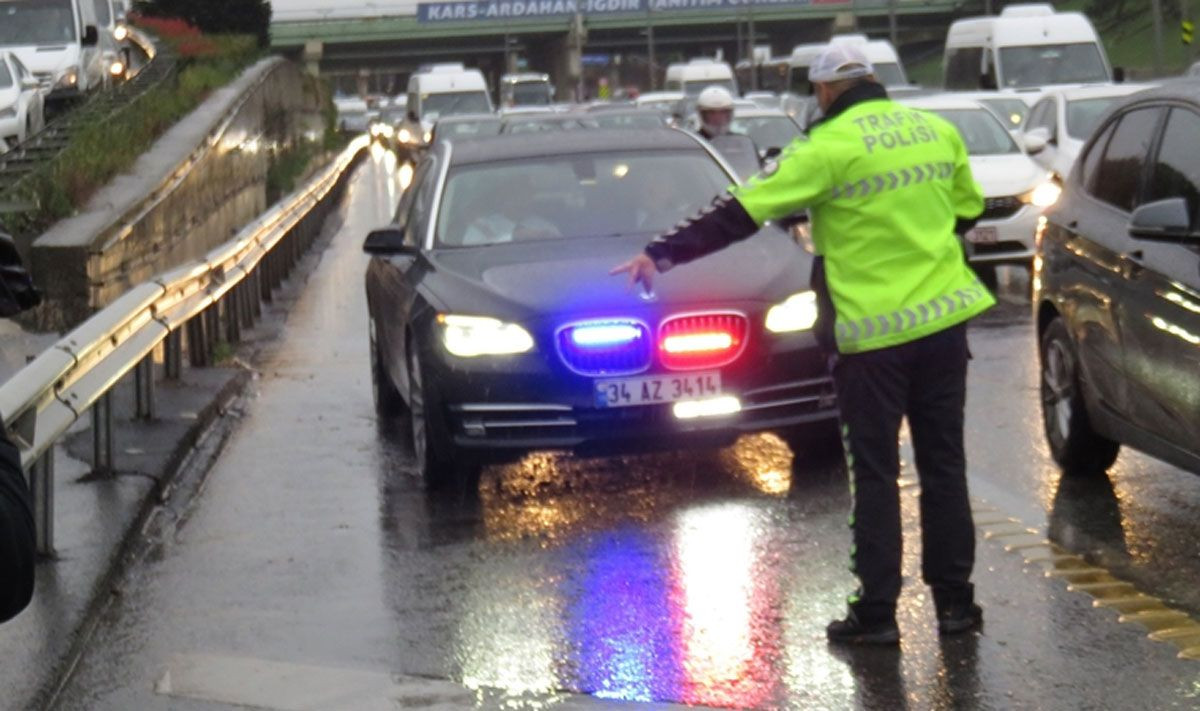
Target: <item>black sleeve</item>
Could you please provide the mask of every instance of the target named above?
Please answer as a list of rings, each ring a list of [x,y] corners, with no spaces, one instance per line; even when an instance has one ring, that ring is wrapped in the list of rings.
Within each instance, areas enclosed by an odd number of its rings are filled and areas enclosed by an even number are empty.
[[[664,272],[676,265],[686,263],[722,249],[735,242],[745,239],[759,231],[759,227],[736,198],[727,194],[716,199],[697,216],[680,224],[673,230],[657,238],[646,247],[645,252],[655,263],[660,272]]]
[[[20,463],[20,453],[0,427],[0,623],[13,618],[27,606],[32,597],[34,585],[35,548],[35,534],[30,495]]]

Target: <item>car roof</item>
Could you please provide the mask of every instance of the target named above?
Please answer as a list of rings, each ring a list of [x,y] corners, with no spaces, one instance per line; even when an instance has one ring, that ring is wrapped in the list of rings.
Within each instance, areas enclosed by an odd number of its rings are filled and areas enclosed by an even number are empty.
[[[632,152],[667,149],[705,150],[697,139],[682,131],[668,128],[638,128],[634,129],[596,129],[526,134],[510,134],[497,137],[479,138],[453,146],[451,161],[452,165],[463,165],[528,158],[621,151]]]
[[[776,117],[792,119],[790,115],[781,108],[776,108],[755,106],[754,108],[744,108],[740,106],[735,107],[734,118],[755,118]]]
[[[498,123],[502,121],[501,117],[490,113],[478,113],[476,114],[457,114],[438,119],[435,124],[469,123],[484,122],[493,122]]]
[[[935,95],[931,96],[921,96],[907,97],[900,99],[900,103],[915,108],[923,110],[988,110],[975,99],[951,95]]]
[[[1136,101],[1172,100],[1186,102],[1196,106],[1200,106],[1200,78],[1185,78],[1159,86],[1150,88],[1129,96],[1127,101],[1120,102],[1119,106]]]
[[[1102,98],[1127,96],[1159,86],[1155,84],[1104,84],[1098,85],[1056,89],[1046,94],[1061,96],[1069,101],[1092,98]]]

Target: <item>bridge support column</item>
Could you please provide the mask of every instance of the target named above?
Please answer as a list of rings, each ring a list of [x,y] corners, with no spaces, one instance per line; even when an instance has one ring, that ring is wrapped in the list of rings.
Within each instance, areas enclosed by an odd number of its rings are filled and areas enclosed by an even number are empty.
[[[303,57],[306,70],[312,76],[320,76],[320,63],[324,53],[324,43],[319,40],[311,40],[305,43]]]

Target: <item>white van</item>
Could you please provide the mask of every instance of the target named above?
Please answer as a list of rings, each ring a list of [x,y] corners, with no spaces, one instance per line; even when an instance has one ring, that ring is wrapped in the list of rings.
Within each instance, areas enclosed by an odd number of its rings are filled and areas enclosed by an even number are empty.
[[[945,88],[949,90],[996,90],[1022,92],[1027,104],[1035,103],[1041,89],[1054,86],[1068,86],[1111,82],[1113,75],[1099,36],[1086,16],[1077,12],[1056,12],[1050,4],[1009,5],[999,16],[967,19],[954,22],[948,32],[944,58]]]
[[[697,58],[685,63],[672,64],[668,66],[664,90],[669,92],[674,91],[682,92],[691,97],[696,97],[707,87],[716,85],[727,89],[736,96],[738,92],[737,82],[733,71],[728,63],[706,58]]]
[[[435,122],[440,118],[452,115],[490,113],[494,110],[485,79],[480,71],[466,68],[461,64],[431,65],[411,76],[408,84],[407,121],[401,134],[411,136],[411,142],[422,145],[429,142]]]
[[[833,36],[829,43],[818,43],[799,45],[793,49],[789,65],[788,91],[796,96],[805,97],[812,94],[812,88],[808,78],[809,68],[815,59],[831,44],[852,44],[858,46],[872,64],[876,78],[880,83],[889,88],[905,87],[909,83],[898,54],[893,45],[887,40],[870,40],[867,36],[859,34]]]
[[[529,73],[505,74],[500,78],[500,102],[502,107],[509,108],[523,106],[548,106],[553,102],[554,94],[554,88],[547,73]]]
[[[111,34],[101,24],[96,8],[102,4],[111,12],[110,0],[0,0],[0,49],[10,51],[20,59],[49,92],[47,101],[58,102],[75,99],[106,84],[111,61],[116,54],[115,43]]]

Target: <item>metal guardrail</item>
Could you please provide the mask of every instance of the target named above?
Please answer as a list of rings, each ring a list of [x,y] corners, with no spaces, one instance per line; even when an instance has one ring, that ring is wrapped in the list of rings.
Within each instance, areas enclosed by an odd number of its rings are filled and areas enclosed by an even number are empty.
[[[177,59],[171,51],[159,49],[148,34],[132,28],[129,38],[148,59],[147,63],[129,79],[110,89],[97,92],[83,103],[48,124],[40,131],[0,156],[0,211],[18,212],[32,209],[30,205],[23,205],[19,199],[20,188],[26,179],[41,167],[57,158],[70,143],[72,136],[82,128],[103,121],[133,101],[172,78],[177,70]]]
[[[284,200],[242,230],[233,240],[209,252],[203,259],[164,274],[133,289],[81,325],[0,386],[0,418],[18,448],[33,491],[38,549],[42,555],[53,555],[53,503],[54,445],[78,419],[90,412],[93,420],[94,474],[113,472],[111,391],[132,371],[134,375],[137,418],[147,420],[155,418],[155,351],[162,343],[164,378],[181,378],[185,347],[190,367],[208,367],[218,342],[238,343],[243,329],[252,327],[262,308],[313,241],[357,160],[370,145],[366,136],[352,142],[337,160]]]

